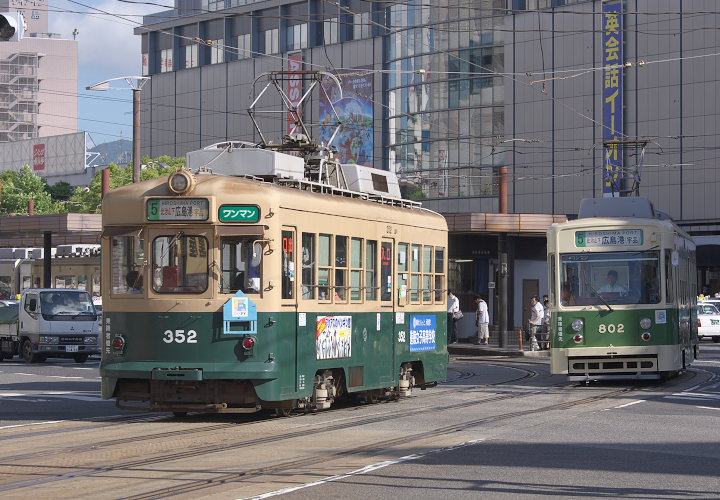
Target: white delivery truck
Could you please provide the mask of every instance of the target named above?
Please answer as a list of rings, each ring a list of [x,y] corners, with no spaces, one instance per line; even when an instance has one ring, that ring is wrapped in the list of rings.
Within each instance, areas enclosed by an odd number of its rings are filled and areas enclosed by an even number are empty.
[[[0,360],[19,355],[28,363],[39,362],[52,357],[72,358],[79,363],[84,363],[90,355],[99,354],[98,338],[99,326],[98,315],[88,291],[74,289],[26,289],[22,293],[19,303],[0,308]]]

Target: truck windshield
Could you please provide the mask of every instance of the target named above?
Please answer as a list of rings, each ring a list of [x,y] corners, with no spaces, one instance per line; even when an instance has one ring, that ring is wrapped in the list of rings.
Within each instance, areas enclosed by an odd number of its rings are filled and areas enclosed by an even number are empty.
[[[560,302],[562,306],[617,304],[656,304],[660,302],[660,278],[659,251],[642,251],[640,252],[619,252],[568,254],[561,254],[561,285]]]
[[[88,293],[83,291],[73,291],[63,290],[61,291],[48,291],[40,293],[40,309],[44,319],[49,320],[65,321],[69,319],[81,321],[92,321],[96,320],[96,312]]]

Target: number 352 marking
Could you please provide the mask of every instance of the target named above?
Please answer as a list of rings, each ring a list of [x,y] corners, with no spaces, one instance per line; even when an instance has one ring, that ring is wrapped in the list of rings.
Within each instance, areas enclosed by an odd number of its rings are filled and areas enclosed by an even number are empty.
[[[163,334],[163,341],[166,343],[198,343],[196,338],[197,334],[195,330],[188,330],[186,333],[185,330],[166,330]]]

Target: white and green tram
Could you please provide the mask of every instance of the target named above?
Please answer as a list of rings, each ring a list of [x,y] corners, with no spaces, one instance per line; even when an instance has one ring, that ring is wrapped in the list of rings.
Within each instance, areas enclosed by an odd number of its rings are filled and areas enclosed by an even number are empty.
[[[654,210],[649,200],[640,197],[586,199],[582,201],[578,219],[552,225],[547,235],[551,312],[551,369],[553,374],[564,374],[572,381],[618,378],[655,379],[669,377],[686,368],[698,355],[697,319],[694,305],[697,292],[695,246],[694,241],[664,214]]]

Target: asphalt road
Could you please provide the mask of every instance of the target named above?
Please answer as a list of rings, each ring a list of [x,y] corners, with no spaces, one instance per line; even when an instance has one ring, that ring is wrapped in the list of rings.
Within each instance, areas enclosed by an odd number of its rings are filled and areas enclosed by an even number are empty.
[[[244,425],[234,426],[237,416],[201,416],[184,421],[157,414],[144,421],[127,424],[139,414],[116,409],[111,401],[100,400],[97,358],[82,365],[64,359],[35,364],[4,360],[0,365],[0,489],[4,498],[21,498],[34,495],[45,498],[164,498],[171,494],[177,498],[285,498],[320,499],[351,498],[396,499],[400,497],[427,498],[720,498],[720,433],[720,346],[704,339],[700,359],[682,376],[663,384],[647,383],[566,384],[562,377],[551,376],[547,359],[520,359],[452,357],[450,383],[419,393],[405,402],[340,409],[289,419],[243,417]],[[198,450],[204,454],[178,459],[175,450]],[[83,463],[103,464],[102,481],[92,482],[99,470]],[[31,469],[35,455],[45,458],[41,469]],[[160,439],[164,432],[178,437]],[[267,445],[253,445],[261,437]],[[178,487],[177,494],[165,489]]]

